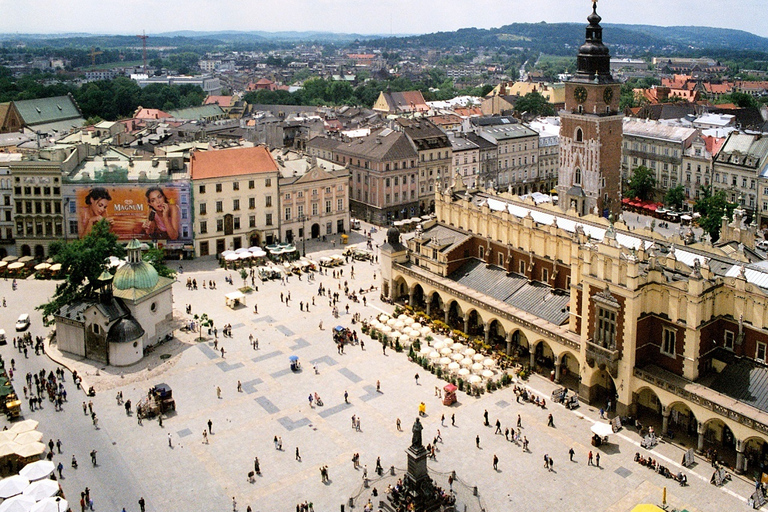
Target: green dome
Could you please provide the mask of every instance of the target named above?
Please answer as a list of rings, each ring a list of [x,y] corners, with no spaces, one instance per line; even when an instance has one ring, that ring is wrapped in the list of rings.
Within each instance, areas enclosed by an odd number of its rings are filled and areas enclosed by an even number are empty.
[[[159,280],[159,275],[152,265],[143,261],[137,262],[128,262],[119,268],[114,276],[113,285],[117,290],[138,289],[150,289],[156,286]]]

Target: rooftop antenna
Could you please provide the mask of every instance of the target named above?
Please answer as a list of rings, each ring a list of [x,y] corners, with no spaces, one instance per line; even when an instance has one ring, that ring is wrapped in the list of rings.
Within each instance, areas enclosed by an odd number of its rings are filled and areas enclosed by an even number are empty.
[[[143,62],[144,72],[147,73],[147,53],[146,40],[150,37],[146,35],[144,30],[141,35],[137,35],[136,37],[142,40],[142,48]]]

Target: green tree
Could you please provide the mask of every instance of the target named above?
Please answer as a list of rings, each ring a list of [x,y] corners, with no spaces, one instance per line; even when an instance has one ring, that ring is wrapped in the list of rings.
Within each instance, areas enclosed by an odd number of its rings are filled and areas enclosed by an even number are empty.
[[[635,198],[636,197],[642,200],[647,200],[652,198],[653,193],[656,183],[654,172],[646,166],[640,166],[634,169],[627,186],[625,197]]]
[[[241,268],[239,274],[242,279],[243,279],[244,283],[244,287],[248,286],[247,285],[248,272],[247,271],[245,268]]]
[[[165,251],[155,245],[151,245],[149,249],[143,254],[143,260],[152,265],[160,276],[170,278],[175,278],[176,273],[165,264]]]
[[[713,194],[711,186],[707,187],[702,187],[700,198],[696,202],[694,206],[694,211],[700,213],[701,217],[698,222],[700,227],[706,232],[710,234],[712,242],[717,241],[720,236],[720,232],[723,216],[731,218],[736,205],[727,201],[725,191],[719,190]]]
[[[551,116],[555,114],[554,107],[548,102],[544,96],[537,92],[531,92],[516,101],[515,106],[515,111],[523,113],[524,112],[534,116]]]
[[[679,210],[682,206],[685,199],[685,193],[684,188],[681,184],[667,190],[664,201],[667,205]]]
[[[35,308],[43,312],[43,319],[46,325],[50,323],[53,315],[66,305],[81,300],[87,300],[94,297],[94,286],[98,282],[98,278],[107,267],[107,260],[109,256],[123,257],[125,250],[118,242],[117,236],[110,231],[110,224],[104,219],[95,224],[90,233],[81,239],[69,243],[58,241],[51,244],[50,251],[55,262],[61,264],[65,280],[57,286],[51,301],[40,305]]]
[[[199,334],[198,340],[202,341],[204,339],[202,335],[202,331],[204,327],[209,328],[213,328],[214,323],[213,319],[209,318],[207,314],[204,313],[200,315],[196,314],[192,317],[198,322]]]

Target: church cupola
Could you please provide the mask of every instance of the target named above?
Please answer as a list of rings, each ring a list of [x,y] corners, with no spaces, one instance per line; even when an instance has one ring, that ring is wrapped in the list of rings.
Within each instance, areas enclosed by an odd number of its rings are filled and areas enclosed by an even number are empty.
[[[589,24],[586,28],[586,36],[584,44],[579,49],[579,53],[577,57],[577,71],[575,76],[575,80],[582,80],[597,81],[600,83],[609,83],[613,81],[610,71],[610,52],[607,46],[604,45],[602,39],[602,28],[600,25],[601,17],[596,13],[597,3],[593,1],[593,12],[588,17]]]

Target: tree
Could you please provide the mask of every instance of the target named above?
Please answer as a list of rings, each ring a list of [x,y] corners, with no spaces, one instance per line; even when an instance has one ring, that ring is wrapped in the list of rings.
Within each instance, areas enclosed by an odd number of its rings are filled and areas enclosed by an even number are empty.
[[[117,236],[110,231],[110,224],[105,220],[101,220],[94,225],[90,233],[81,239],[69,243],[58,241],[51,244],[50,251],[55,262],[61,264],[63,273],[66,277],[64,281],[57,285],[54,295],[50,302],[39,305],[36,309],[43,311],[43,319],[46,325],[50,324],[52,316],[67,304],[83,300],[88,300],[94,298],[94,288],[100,275],[107,267],[107,260],[109,256],[123,257],[125,250],[118,242]]]
[[[515,106],[515,111],[520,112],[526,112],[533,116],[550,116],[555,115],[554,107],[549,103],[544,96],[537,92],[531,92],[516,101]]]
[[[241,268],[240,272],[239,273],[240,277],[243,279],[244,283],[244,287],[247,286],[247,282],[248,274],[247,270],[245,268]]]
[[[656,184],[656,180],[654,175],[654,171],[644,166],[639,166],[633,170],[632,176],[629,180],[625,196],[632,198],[636,197],[642,200],[647,200],[651,198]]]
[[[672,206],[676,209],[680,210],[685,199],[685,193],[683,185],[677,185],[667,191],[664,201],[668,206]]]
[[[694,211],[700,213],[701,217],[698,222],[700,227],[706,232],[710,234],[713,243],[719,239],[723,216],[730,219],[737,205],[727,201],[725,191],[720,190],[713,194],[711,186],[708,187],[702,187],[700,198],[694,205]]]
[[[213,320],[209,318],[207,314],[204,313],[200,315],[196,314],[192,317],[198,322],[199,334],[198,340],[203,340],[202,331],[203,327],[212,328],[214,324]]]
[[[151,245],[149,249],[144,253],[143,260],[153,266],[157,272],[159,276],[170,278],[175,278],[176,273],[164,264],[165,254],[164,250],[159,248],[155,245]]]

